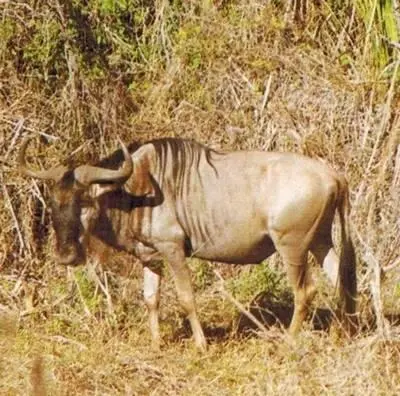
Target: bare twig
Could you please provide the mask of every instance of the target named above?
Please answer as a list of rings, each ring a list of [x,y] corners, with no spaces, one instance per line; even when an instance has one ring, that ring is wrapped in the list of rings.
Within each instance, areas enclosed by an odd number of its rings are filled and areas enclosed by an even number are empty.
[[[263,97],[260,109],[260,116],[264,110],[269,98],[269,96],[272,80],[273,75],[272,72],[269,76],[268,81],[267,81]]]
[[[213,271],[220,281],[220,290],[222,294],[238,308],[240,312],[250,319],[264,335],[267,335],[267,332],[265,326],[250,312],[236,299],[225,289],[224,284],[225,282],[222,276],[218,271],[214,269]]]
[[[7,160],[9,155],[12,151],[19,136],[23,127],[24,122],[24,118],[20,118],[15,125],[14,131],[14,135],[7,151],[5,155],[4,160]]]
[[[363,240],[355,226],[354,228],[355,232],[359,240],[366,250],[366,254],[364,255],[364,259],[368,265],[369,270],[367,274],[365,275],[364,280],[361,284],[365,282],[365,280],[369,278],[369,287],[372,297],[372,301],[377,322],[377,329],[379,337],[387,338],[389,334],[389,326],[387,321],[384,316],[383,309],[383,304],[381,292],[382,284],[382,278],[383,272],[379,262],[375,257],[370,246]]]
[[[23,254],[22,253],[26,248],[27,247],[24,241],[24,240],[19,223],[12,205],[12,203],[5,184],[2,180],[2,185],[3,193],[7,203],[14,223],[14,227],[17,232],[18,237],[20,244],[19,254]]]
[[[72,156],[76,154],[84,149],[91,144],[92,144],[93,140],[94,139],[89,139],[86,141],[81,145],[69,154]]]
[[[95,282],[100,288],[106,297],[108,310],[109,314],[114,315],[114,309],[111,296],[109,292],[108,286],[108,282],[107,273],[103,271],[104,279],[104,285],[103,283],[98,275],[96,271],[96,264],[92,265],[90,264],[88,267],[88,274]]]
[[[21,317],[25,317],[30,315],[39,313],[53,310],[54,308],[62,303],[69,298],[69,297],[68,293],[58,298],[57,300],[50,304],[39,307],[33,307],[20,312],[19,315]]]
[[[40,135],[54,141],[59,139],[59,137],[45,133],[46,132],[36,130],[26,126],[22,125],[21,127],[22,129],[32,133]],[[1,121],[10,125],[14,126],[14,128],[17,126],[19,121],[16,122],[4,117],[0,117],[0,121]]]
[[[386,338],[389,334],[389,325],[387,321],[384,316],[383,309],[383,305],[381,293],[381,278],[382,274],[381,269],[379,263],[375,259],[373,255],[369,252],[366,257],[368,264],[373,270],[373,274],[372,278],[370,282],[370,286],[377,324],[377,330],[380,337]]]
[[[31,180],[34,188],[35,197],[36,195],[37,199],[39,199],[41,203],[44,208],[47,208],[47,205],[42,193],[41,192],[39,188],[36,180],[32,178]],[[43,221],[43,217],[42,215],[42,219]]]
[[[238,75],[240,76],[244,83],[246,83],[248,87],[251,92],[254,92],[254,86],[244,73],[240,68],[240,67],[233,62],[232,61],[232,65]]]
[[[386,263],[382,265],[382,270],[385,272],[389,271],[394,268],[399,264],[400,264],[400,256],[397,256],[397,258],[393,260],[393,258],[397,255],[400,250],[400,221],[399,219],[398,228],[397,226],[399,234],[398,232],[396,239],[391,244],[391,251],[387,254],[387,258]]]
[[[393,175],[394,173],[393,179],[392,186],[394,190],[400,186],[400,144],[398,144],[397,147],[394,162],[395,163],[394,170]]]
[[[89,308],[87,305],[84,297],[79,283],[74,270],[72,270],[73,278],[75,284],[77,288],[79,296],[83,306],[85,312],[87,316],[92,317],[93,317],[92,313],[91,313]]]
[[[398,258],[393,261],[393,262],[382,268],[383,272],[387,272],[397,268],[400,267],[400,257],[396,257]]]
[[[379,144],[380,146],[381,140],[383,135],[386,130],[388,123],[390,119],[391,110],[391,106],[395,91],[395,86],[397,79],[397,73],[400,65],[400,61],[397,61],[393,72],[393,76],[391,82],[388,93],[383,116],[382,116],[372,153],[368,162],[365,174],[368,176],[371,168],[374,162],[377,155]]]
[[[373,148],[367,165],[364,173],[364,177],[361,182],[356,195],[354,206],[357,207],[359,202],[364,194],[367,185],[371,175],[371,171],[379,153],[379,148],[388,126],[390,120],[391,114],[391,107],[393,99],[395,92],[396,80],[400,64],[400,60],[398,60],[395,65],[391,82],[388,92],[383,114],[377,132]],[[389,156],[384,161],[381,172],[385,170],[389,160]]]
[[[374,1],[370,16],[370,20],[368,22],[367,31],[365,35],[365,41],[362,55],[362,59],[365,61],[366,58],[369,53],[368,52],[369,48],[369,44],[371,40],[371,35],[372,27],[376,12],[377,8],[378,1]]]
[[[82,351],[82,350],[86,350],[89,348],[84,344],[82,343],[67,337],[60,335],[56,335],[52,336],[48,336],[42,337],[49,340],[58,342],[62,344],[68,344],[76,346]]]

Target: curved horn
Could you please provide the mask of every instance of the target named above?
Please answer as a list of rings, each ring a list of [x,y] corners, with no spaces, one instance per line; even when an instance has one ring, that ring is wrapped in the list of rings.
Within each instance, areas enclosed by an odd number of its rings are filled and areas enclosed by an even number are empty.
[[[128,150],[122,141],[118,137],[118,140],[121,146],[125,161],[121,169],[117,170],[113,170],[105,168],[98,167],[86,165],[82,165],[75,169],[74,174],[76,180],[80,183],[87,186],[91,184],[98,183],[115,183],[122,184],[126,182],[132,174],[133,170],[133,163],[132,158]]]
[[[56,181],[62,177],[67,169],[65,166],[61,166],[47,170],[40,170],[38,171],[28,167],[26,163],[25,156],[26,149],[30,140],[27,136],[23,141],[19,154],[18,158],[19,168],[20,172],[28,176],[35,178],[46,180],[54,180]]]

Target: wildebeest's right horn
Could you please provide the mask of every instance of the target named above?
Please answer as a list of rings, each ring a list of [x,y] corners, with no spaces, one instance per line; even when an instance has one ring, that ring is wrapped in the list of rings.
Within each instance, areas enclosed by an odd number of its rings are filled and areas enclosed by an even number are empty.
[[[128,150],[121,140],[118,138],[120,144],[123,152],[125,161],[121,169],[117,170],[113,170],[104,168],[87,165],[83,165],[75,169],[74,174],[76,180],[80,183],[87,186],[88,185],[96,183],[114,183],[123,184],[131,175],[133,171],[133,162]]]
[[[40,179],[47,180],[53,180],[57,181],[63,176],[67,169],[67,168],[63,166],[59,166],[48,170],[34,170],[28,167],[26,163],[25,157],[26,149],[30,139],[27,136],[23,141],[18,157],[19,169],[25,175]]]

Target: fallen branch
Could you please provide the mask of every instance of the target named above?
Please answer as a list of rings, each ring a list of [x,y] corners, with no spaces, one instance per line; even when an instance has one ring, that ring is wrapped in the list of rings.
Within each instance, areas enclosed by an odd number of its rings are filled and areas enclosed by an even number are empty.
[[[220,290],[222,294],[238,308],[240,312],[250,319],[264,335],[267,335],[267,331],[264,325],[250,312],[245,308],[243,304],[242,304],[229,293],[224,287],[225,281],[221,275],[216,269],[213,270],[215,274],[220,281]]]

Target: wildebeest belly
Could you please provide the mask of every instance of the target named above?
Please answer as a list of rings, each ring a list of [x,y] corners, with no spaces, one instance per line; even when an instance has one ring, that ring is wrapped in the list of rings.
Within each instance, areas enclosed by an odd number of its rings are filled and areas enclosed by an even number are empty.
[[[203,242],[203,245],[192,244],[192,255],[199,258],[227,263],[238,264],[248,264],[259,263],[275,252],[275,247],[272,241],[267,235],[260,238],[250,240],[244,236],[242,237],[244,238],[230,239],[228,235],[227,238],[219,238]]]

